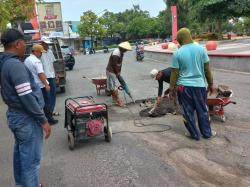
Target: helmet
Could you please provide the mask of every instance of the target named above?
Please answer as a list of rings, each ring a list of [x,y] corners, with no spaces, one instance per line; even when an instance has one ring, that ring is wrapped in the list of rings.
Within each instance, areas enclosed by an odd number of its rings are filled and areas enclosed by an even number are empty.
[[[157,69],[153,69],[152,71],[151,69],[150,75],[154,80],[159,72]]]
[[[118,45],[119,47],[125,49],[126,50],[130,50],[131,52],[132,48],[129,42],[125,41],[127,42],[123,42]]]

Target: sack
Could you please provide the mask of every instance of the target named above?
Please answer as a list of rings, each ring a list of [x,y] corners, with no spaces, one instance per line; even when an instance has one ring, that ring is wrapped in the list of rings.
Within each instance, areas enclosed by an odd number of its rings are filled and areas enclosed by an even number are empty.
[[[159,106],[156,107],[154,111],[153,110],[151,114],[148,115],[151,117],[157,117],[165,115],[169,113],[172,114],[178,114],[182,113],[180,111],[180,107],[178,102],[176,98],[175,99],[171,99],[168,97],[163,97],[161,102]]]
[[[218,85],[217,92],[217,98],[224,97],[231,97],[233,93],[233,92],[230,88],[229,86],[223,85]]]

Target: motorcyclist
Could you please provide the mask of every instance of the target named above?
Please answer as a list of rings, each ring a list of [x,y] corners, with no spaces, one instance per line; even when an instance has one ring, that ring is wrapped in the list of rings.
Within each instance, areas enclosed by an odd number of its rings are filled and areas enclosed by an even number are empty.
[[[137,61],[142,61],[144,57],[144,44],[142,41],[139,46],[137,42],[136,45],[136,57]]]

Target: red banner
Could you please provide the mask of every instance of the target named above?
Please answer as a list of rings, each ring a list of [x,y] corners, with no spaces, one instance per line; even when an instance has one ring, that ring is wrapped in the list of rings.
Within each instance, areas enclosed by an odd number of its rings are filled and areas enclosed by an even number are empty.
[[[34,0],[33,16],[33,19],[31,21],[32,27],[33,25],[34,30],[38,30],[39,31],[38,18],[37,19],[36,6],[36,0]],[[42,37],[40,37],[40,33],[41,32],[36,32],[32,38],[32,39],[37,40],[38,40]]]

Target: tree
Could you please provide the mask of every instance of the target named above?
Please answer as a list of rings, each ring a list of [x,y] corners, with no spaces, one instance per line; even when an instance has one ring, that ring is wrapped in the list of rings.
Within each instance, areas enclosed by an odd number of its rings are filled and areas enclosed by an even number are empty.
[[[120,33],[121,29],[125,28],[124,27],[124,25],[120,22],[117,21],[117,15],[112,12],[105,12],[102,17],[104,26],[105,27],[107,31],[107,35],[111,37],[115,36],[113,35],[119,33]]]
[[[28,20],[33,17],[34,0],[1,0],[0,3],[0,31],[5,29],[7,23],[11,23],[12,25],[16,25],[20,22],[22,22]]]
[[[133,39],[136,39],[145,37],[146,34],[150,32],[150,27],[149,29],[150,23],[149,25],[150,20],[151,19],[147,18],[140,16],[141,17],[137,17],[130,21],[127,28],[128,36]]]
[[[128,32],[134,32],[135,29],[131,29],[131,25],[136,23],[129,23],[132,22],[137,22],[137,21],[133,19],[135,19],[139,17],[148,18],[150,18],[149,12],[147,11],[143,11],[137,6],[136,6],[132,9],[128,9],[123,12],[116,14],[117,20],[118,22],[123,24],[123,30],[119,32],[122,32],[122,36],[124,40],[125,38],[129,39],[132,35],[132,34]],[[142,22],[141,24],[143,24]]]
[[[217,22],[217,30],[220,34],[222,30],[222,22],[231,18],[238,18],[242,16],[249,16],[250,14],[250,0],[198,0],[200,1],[194,0],[189,0],[189,6],[194,12],[194,17],[195,17],[201,22],[208,20]]]
[[[161,11],[158,16],[158,20],[157,22],[160,34],[162,36],[165,38],[166,36],[170,36],[172,31],[172,16],[170,11],[168,10],[170,9],[166,9],[166,10]]]
[[[8,2],[4,1],[0,1],[0,31],[2,31],[6,28],[7,22],[8,24],[11,16],[10,14],[9,7],[10,5],[6,3]]]
[[[80,36],[84,38],[85,37],[91,37],[91,41],[93,41],[93,37],[100,38],[101,38],[105,35],[106,31],[103,25],[103,19],[97,17],[97,16],[94,12],[90,11],[85,11],[87,12],[83,12],[83,14],[80,19],[80,24],[78,25],[78,29]]]
[[[250,17],[244,17],[243,21],[244,19],[244,25],[245,29],[247,32],[248,35],[250,32]]]

